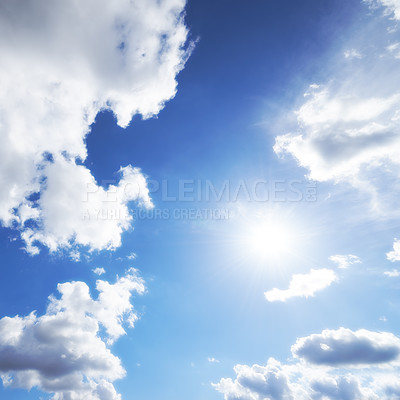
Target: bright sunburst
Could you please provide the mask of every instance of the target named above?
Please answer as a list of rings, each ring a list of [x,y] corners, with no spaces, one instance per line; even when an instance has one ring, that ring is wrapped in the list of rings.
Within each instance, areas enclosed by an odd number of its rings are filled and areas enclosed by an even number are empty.
[[[260,259],[275,258],[284,255],[291,243],[291,233],[289,229],[282,224],[274,223],[267,221],[260,221],[251,226],[248,231],[246,236],[245,243],[248,248],[249,253]]]
[[[298,244],[299,238],[299,234],[295,223],[284,217],[277,214],[271,215],[259,215],[254,217],[243,222],[240,228],[240,237],[239,244],[241,252],[247,259],[257,263],[276,262],[285,260],[293,255]]]

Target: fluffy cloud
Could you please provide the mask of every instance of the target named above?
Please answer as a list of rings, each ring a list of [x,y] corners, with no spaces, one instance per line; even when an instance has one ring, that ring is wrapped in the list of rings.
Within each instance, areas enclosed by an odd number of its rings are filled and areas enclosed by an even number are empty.
[[[212,386],[223,395],[225,400],[367,400],[390,399],[390,397],[380,397],[369,387],[363,384],[363,380],[352,374],[337,374],[324,371],[317,371],[299,364],[292,365],[288,364],[283,364],[271,357],[265,366],[257,365],[250,366],[244,365],[235,365],[234,370],[237,377],[233,380],[229,378],[224,378]],[[379,387],[378,394],[385,393],[386,388]]]
[[[400,351],[400,339],[390,333],[378,333],[365,330],[359,330],[355,332],[344,328],[337,330],[325,330],[320,334],[314,334],[310,336],[298,339],[295,345],[291,346],[293,355],[306,361],[313,364],[333,366],[365,364],[376,364],[390,362],[395,360],[399,357]]]
[[[235,381],[229,379],[222,379],[218,384],[214,385],[219,392],[224,393],[225,400],[259,400],[263,399],[280,400],[290,400],[294,399],[288,382],[288,378],[280,363],[274,359],[270,359],[266,366],[254,365],[251,367],[244,365],[236,365],[234,368],[237,377]]]
[[[338,255],[330,256],[329,258],[332,262],[336,263],[338,268],[341,269],[345,269],[349,267],[350,265],[355,264],[361,263],[361,260],[357,256],[349,254],[350,255]]]
[[[337,376],[331,376],[327,375],[310,381],[310,386],[311,398],[325,400],[323,399],[342,400],[360,400],[364,399],[375,400],[379,398],[370,388],[365,388],[356,376],[348,374],[349,375]]]
[[[279,156],[289,155],[295,158],[300,166],[307,170],[309,178],[316,181],[345,182],[369,194],[372,206],[376,213],[385,214],[389,212],[397,212],[397,199],[393,195],[400,187],[400,165],[398,156],[400,149],[400,93],[397,89],[400,85],[399,61],[396,50],[396,43],[386,46],[392,39],[375,12],[375,20],[373,15],[364,18],[364,24],[357,27],[356,31],[361,33],[349,39],[363,55],[361,59],[352,51],[345,52],[347,59],[343,59],[343,53],[333,55],[330,64],[334,66],[329,80],[323,84],[312,84],[306,93],[302,105],[296,110],[297,126],[292,132],[278,136],[275,141],[274,150]],[[387,14],[399,19],[399,1],[383,0],[375,3],[385,7]],[[392,24],[391,19],[386,19],[387,25]],[[364,38],[369,38],[367,43]]]
[[[113,249],[121,245],[121,234],[131,226],[132,219],[128,207],[129,202],[134,201],[147,208],[151,208],[152,206],[145,178],[141,173],[139,169],[128,166],[120,170],[121,178],[118,185],[110,185],[107,190],[97,185],[89,170],[82,166],[61,158],[56,162],[52,163],[46,167],[46,187],[37,203],[39,207],[39,223],[33,227],[26,227],[21,235],[27,244],[27,250],[32,254],[39,252],[38,247],[33,245],[36,241],[44,244],[52,251],[56,251],[60,246],[67,248],[73,245],[87,246],[92,250]]]
[[[392,262],[399,261],[400,261],[400,241],[399,239],[395,239],[393,245],[393,250],[387,253],[386,255],[388,260]]]
[[[29,252],[37,254],[38,248],[32,244],[39,241],[52,251],[75,244],[86,246],[93,250],[119,246],[122,232],[131,226],[131,220],[118,221],[107,219],[87,222],[82,219],[83,200],[89,187],[96,192],[86,204],[88,209],[109,209],[108,203],[100,199],[104,193],[116,190],[114,185],[104,189],[97,185],[89,169],[82,164],[87,155],[85,139],[98,112],[104,110],[112,110],[120,127],[126,127],[136,113],[146,118],[156,115],[176,93],[176,75],[183,67],[189,53],[184,47],[188,33],[182,15],[186,0],[119,0],[112,2],[101,0],[89,0],[84,2],[66,1],[25,0],[16,2],[3,2],[0,6],[0,47],[2,55],[0,62],[0,157],[2,161],[0,169],[0,220],[3,225],[20,229]],[[122,189],[128,179],[133,179],[141,188],[141,193],[118,200],[114,209],[126,211],[128,202],[137,201],[149,206],[145,179],[138,169],[127,167],[121,170],[122,180],[116,187]]]
[[[393,349],[399,350],[399,339],[390,333],[380,333],[363,330],[355,332],[342,328],[337,331],[325,331],[318,335],[312,335],[306,338],[299,339],[292,349],[295,357],[302,346],[311,340],[313,344],[312,351],[317,354],[321,351],[326,351],[326,338],[334,340],[329,342],[331,346],[331,362],[323,363],[324,368],[317,368],[307,363],[309,358],[303,358],[301,362],[285,364],[271,358],[265,366],[257,365],[250,366],[237,364],[234,368],[236,379],[224,378],[212,386],[224,395],[225,400],[344,400],[388,400],[398,398],[400,383],[398,376],[398,368],[386,365],[388,361],[396,358]],[[337,359],[349,359],[343,352],[344,346],[349,350],[354,361],[360,361],[365,368],[349,369],[338,369]],[[360,343],[370,357],[358,353]],[[349,336],[352,344],[354,349],[349,348]],[[366,339],[370,346],[364,347]],[[386,357],[390,352],[393,357]]]
[[[311,269],[308,274],[294,274],[287,290],[283,290],[275,288],[270,291],[265,292],[266,299],[270,302],[282,301],[283,302],[294,297],[304,297],[306,298],[314,296],[316,292],[320,291],[331,285],[331,284],[338,279],[334,271],[329,269],[321,269],[317,270]]]
[[[69,282],[57,285],[61,298],[50,296],[50,303],[45,314],[39,317],[34,312],[26,317],[5,317],[0,320],[0,371],[3,385],[7,387],[29,389],[36,387],[43,391],[54,394],[52,400],[119,400],[120,396],[113,387],[112,382],[123,377],[125,373],[119,358],[112,354],[108,346],[125,333],[123,326],[125,320],[131,327],[138,318],[130,301],[132,293],[143,294],[144,286],[135,269],[131,269],[113,284],[99,280],[96,286],[99,293],[97,300],[91,298],[88,286],[82,282]]]

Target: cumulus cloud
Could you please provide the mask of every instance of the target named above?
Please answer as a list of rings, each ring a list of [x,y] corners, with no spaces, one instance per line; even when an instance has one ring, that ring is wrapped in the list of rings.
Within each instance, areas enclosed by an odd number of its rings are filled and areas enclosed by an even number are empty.
[[[287,290],[283,290],[275,288],[269,291],[265,292],[266,299],[270,302],[282,301],[283,302],[294,297],[304,297],[306,298],[314,296],[316,292],[323,290],[337,280],[337,277],[334,271],[329,269],[321,269],[317,270],[311,269],[309,273],[305,274],[294,274]]]
[[[400,241],[399,239],[395,239],[393,245],[393,250],[387,253],[386,255],[388,260],[392,262],[399,261],[400,261]]]
[[[353,374],[337,374],[325,371],[320,371],[298,364],[283,364],[271,357],[265,366],[255,364],[251,366],[243,365],[235,365],[234,370],[236,375],[235,379],[224,378],[212,386],[223,395],[225,400],[350,400],[367,400],[390,399],[390,397],[380,397],[357,376]],[[386,388],[379,387],[378,394],[384,393]]]
[[[52,400],[120,400],[120,396],[116,391],[112,382],[126,375],[120,359],[111,353],[109,345],[125,333],[123,323],[127,322],[131,327],[138,318],[130,301],[133,293],[143,294],[145,285],[135,269],[129,269],[125,276],[118,278],[115,284],[99,280],[96,287],[99,294],[97,299],[91,299],[89,288],[84,282],[69,282],[57,285],[60,297],[49,296],[50,301],[45,315],[37,316],[34,311],[27,317],[5,317],[0,320],[0,372],[4,387],[21,388],[29,390],[34,387],[53,394]]]
[[[400,382],[398,375],[398,367],[389,366],[386,362],[396,359],[398,355],[394,349],[399,350],[399,339],[390,333],[381,333],[362,330],[355,332],[342,328],[336,331],[325,331],[318,335],[312,335],[306,338],[299,339],[292,349],[294,356],[298,356],[297,352],[307,343],[312,343],[311,352],[319,355],[321,351],[328,351],[326,346],[331,345],[330,350],[331,354],[329,362],[317,363],[325,368],[318,368],[307,362],[315,360],[307,357],[294,363],[282,363],[272,358],[269,359],[266,365],[238,365],[234,366],[235,378],[224,378],[212,386],[224,395],[225,400],[359,400],[392,400],[399,394]],[[354,364],[361,364],[356,370],[348,365],[349,357]],[[345,361],[346,369],[338,368],[338,360]],[[345,355],[344,350],[345,346],[350,352],[350,356]],[[358,352],[358,350],[366,351],[367,356]],[[348,347],[351,341],[353,348]],[[369,346],[364,346],[367,341]]]
[[[325,330],[320,334],[314,334],[297,340],[296,344],[292,346],[292,352],[294,356],[313,364],[333,366],[347,365],[387,363],[398,359],[400,352],[400,339],[394,335],[386,332],[380,333],[373,332],[366,330],[359,330],[354,332],[349,329],[341,328],[337,330]]]
[[[295,112],[297,119],[297,126],[293,131],[276,137],[274,151],[281,157],[289,155],[295,158],[300,166],[307,170],[309,178],[316,181],[344,182],[368,194],[374,211],[378,214],[397,212],[397,199],[392,195],[400,190],[400,165],[398,156],[400,149],[400,74],[399,61],[394,44],[387,50],[387,42],[393,40],[379,17],[379,13],[375,10],[370,17],[363,17],[363,23],[356,27],[357,34],[348,39],[364,54],[361,60],[354,51],[345,50],[347,59],[343,59],[342,53],[333,55],[330,62],[334,67],[328,81],[310,85],[304,96],[302,104]],[[399,6],[397,1],[376,1],[391,15],[398,19]],[[392,23],[390,19],[386,18],[387,26]],[[368,44],[364,38],[369,38]]]
[[[330,256],[329,259],[330,260],[336,264],[339,269],[347,269],[350,265],[355,264],[361,263],[361,261],[358,256],[353,255],[349,254],[350,255],[338,255]]]
[[[349,374],[350,375],[336,376],[324,376],[319,379],[315,379],[310,382],[310,387],[312,394],[312,399],[318,399],[347,400],[378,399],[378,397],[370,388],[363,388],[361,383],[357,377]]]
[[[60,247],[68,248],[74,245],[87,246],[92,250],[113,249],[121,245],[121,233],[130,228],[133,218],[128,209],[129,202],[134,201],[147,208],[151,208],[152,206],[145,178],[139,169],[128,166],[120,170],[121,178],[118,185],[110,185],[107,190],[97,185],[89,170],[83,166],[61,159],[46,167],[46,187],[37,203],[39,207],[39,223],[33,227],[25,227],[22,233],[22,238],[26,241],[28,253],[35,254],[39,252],[39,248],[35,246],[35,242],[41,242],[54,252]]]
[[[40,250],[34,243],[41,243],[53,251],[61,247],[80,245],[93,249],[113,248],[120,244],[121,233],[132,225],[132,219],[119,220],[110,218],[83,220],[82,213],[85,204],[90,211],[103,210],[111,212],[112,205],[102,199],[104,195],[123,189],[127,182],[140,186],[140,192],[118,199],[112,212],[127,211],[128,202],[137,201],[146,206],[150,205],[145,178],[138,169],[129,166],[121,169],[122,181],[107,188],[98,185],[88,168],[82,163],[87,155],[85,138],[99,111],[108,110],[113,112],[119,126],[126,127],[136,113],[148,118],[157,114],[176,93],[176,76],[183,67],[190,51],[186,47],[187,31],[182,14],[186,0],[119,0],[111,2],[103,0],[89,0],[84,2],[66,1],[25,0],[16,2],[1,2],[0,7],[0,127],[1,149],[0,186],[0,220],[3,225],[19,229],[30,253],[35,254]],[[82,201],[89,187],[94,193],[86,203]]]
[[[234,381],[230,378],[222,380],[213,386],[220,392],[223,393],[226,400],[256,400],[260,399],[281,400],[290,400],[294,399],[291,389],[288,382],[288,378],[286,373],[279,362],[270,358],[266,366],[254,365],[252,367],[245,365],[236,365],[234,368],[237,377]]]

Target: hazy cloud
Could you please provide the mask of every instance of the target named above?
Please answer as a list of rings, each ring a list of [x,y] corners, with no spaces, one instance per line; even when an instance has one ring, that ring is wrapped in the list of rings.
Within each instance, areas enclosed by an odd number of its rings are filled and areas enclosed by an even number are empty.
[[[274,151],[280,156],[290,155],[295,158],[300,166],[306,169],[311,180],[346,183],[368,194],[375,214],[398,213],[396,194],[400,188],[400,165],[398,157],[400,149],[400,93],[398,89],[400,85],[400,61],[396,56],[396,42],[388,47],[387,43],[394,40],[385,26],[394,25],[390,18],[379,18],[379,11],[373,11],[369,17],[365,12],[365,18],[355,28],[356,34],[348,39],[355,47],[351,50],[345,49],[345,60],[342,52],[332,54],[329,63],[333,66],[331,75],[326,81],[311,85],[304,95],[302,105],[294,112],[297,119],[297,127],[290,132],[276,137]],[[387,15],[398,19],[400,7],[397,0],[375,1],[375,5],[384,6]]]
[[[400,277],[400,271],[396,269],[391,270],[393,271],[385,271],[384,274],[385,275],[391,278]]]

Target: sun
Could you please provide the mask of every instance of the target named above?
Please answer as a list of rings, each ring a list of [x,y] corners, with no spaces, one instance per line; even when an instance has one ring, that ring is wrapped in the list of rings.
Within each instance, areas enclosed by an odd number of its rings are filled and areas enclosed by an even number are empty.
[[[290,231],[282,225],[258,222],[254,227],[251,227],[247,233],[246,244],[250,253],[259,258],[264,258],[275,257],[285,254],[283,253],[289,249],[287,247],[290,243]]]
[[[242,252],[249,259],[260,262],[275,261],[283,261],[291,256],[296,246],[296,231],[295,226],[281,218],[268,216],[257,218],[252,221],[247,221],[242,226],[240,237],[240,245]]]

